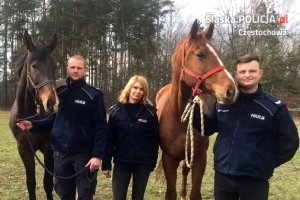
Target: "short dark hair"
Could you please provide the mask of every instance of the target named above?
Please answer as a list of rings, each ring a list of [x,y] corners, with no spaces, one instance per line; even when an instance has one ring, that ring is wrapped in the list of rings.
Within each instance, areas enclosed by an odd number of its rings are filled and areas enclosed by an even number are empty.
[[[236,65],[243,63],[248,63],[255,60],[256,61],[259,63],[260,63],[260,60],[258,56],[253,54],[247,54],[245,55],[244,55],[238,58],[237,62],[236,60]]]

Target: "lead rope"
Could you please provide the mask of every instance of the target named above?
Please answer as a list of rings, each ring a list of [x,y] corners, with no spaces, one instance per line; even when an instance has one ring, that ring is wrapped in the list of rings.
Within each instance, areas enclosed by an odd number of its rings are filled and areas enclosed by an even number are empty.
[[[193,121],[195,105],[197,104],[199,105],[201,121],[201,133],[200,131],[201,136],[204,136],[204,127],[203,108],[203,102],[199,96],[195,96],[193,100],[188,102],[183,113],[181,117],[181,122],[187,122],[188,119],[187,134],[186,133],[185,151],[185,156],[186,166],[190,168],[192,168],[194,155],[194,138],[193,125]],[[189,160],[188,153],[188,144],[190,140],[190,158]]]
[[[55,178],[57,178],[65,180],[71,179],[76,177],[86,172],[86,177],[89,183],[93,183],[93,182],[96,178],[97,172],[93,172],[92,175],[92,176],[90,179],[89,173],[89,169],[86,167],[82,168],[81,170],[74,174],[69,176],[60,176],[53,172],[49,169],[46,166],[37,155],[34,150],[33,146],[29,138],[29,131],[26,131],[25,136],[29,145],[30,149],[34,156],[37,160],[38,162],[44,169],[48,174]]]

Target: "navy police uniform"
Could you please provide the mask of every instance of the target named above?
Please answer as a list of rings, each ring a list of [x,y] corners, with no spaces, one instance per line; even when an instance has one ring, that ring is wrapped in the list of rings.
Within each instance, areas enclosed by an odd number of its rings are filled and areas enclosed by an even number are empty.
[[[103,170],[111,170],[111,160],[114,156],[114,163],[117,164],[127,163],[146,164],[150,164],[154,169],[156,164],[158,153],[158,121],[155,107],[148,105],[144,105],[140,104],[140,108],[132,122],[125,109],[125,104],[117,103],[109,109],[109,126],[110,130],[107,142],[106,155],[102,165]]]
[[[264,192],[268,190],[268,180],[272,175],[275,168],[291,159],[294,155],[299,146],[299,139],[296,126],[291,117],[285,104],[280,100],[273,96],[262,91],[260,84],[257,92],[251,94],[247,94],[240,92],[238,99],[233,105],[221,105],[215,104],[213,110],[205,116],[205,134],[208,135],[218,132],[213,151],[214,153],[214,168],[216,172],[216,177],[219,177],[215,184],[215,191],[218,196],[218,184],[228,185],[232,184],[226,178],[226,174],[244,183],[251,183],[248,178],[256,180],[254,185],[248,185],[248,190],[252,187],[258,187],[262,188],[262,196],[266,196],[261,199],[266,199],[268,194]],[[223,193],[221,198],[215,197],[217,199],[227,199]],[[258,194],[253,194],[255,199],[260,199]],[[232,196],[229,196],[228,199],[236,199]],[[220,181],[224,178],[225,181]],[[246,179],[249,181],[244,181]],[[246,198],[251,199],[251,197]]]
[[[106,119],[106,115],[102,92],[99,90],[87,84],[84,79],[79,80],[71,83],[69,77],[65,82],[57,88],[57,93],[60,101],[58,111],[57,113],[50,116],[45,120],[32,121],[33,127],[32,131],[35,132],[39,131],[44,132],[52,129],[51,134],[51,140],[54,152],[54,157],[55,165],[54,170],[57,176],[64,176],[68,177],[73,175],[84,168],[91,157],[97,157],[102,159],[108,130]],[[95,189],[96,181],[91,181],[86,177],[88,176],[92,177],[93,173],[87,173],[87,176],[84,173],[72,179],[64,179],[56,178],[55,183],[55,188],[61,199],[75,199],[75,185],[78,187],[78,199],[92,199],[93,191]]]
[[[159,136],[158,133],[158,120],[155,107],[138,103],[134,104],[129,103],[125,104],[117,103],[109,109],[109,118],[108,122],[109,126],[109,133],[107,141],[107,147],[105,151],[105,158],[102,164],[102,170],[111,170],[111,159],[114,158],[114,165],[112,182],[114,199],[126,199],[128,185],[132,175],[133,179],[132,199],[143,199],[144,193],[148,180],[149,174],[155,167],[158,155]]]

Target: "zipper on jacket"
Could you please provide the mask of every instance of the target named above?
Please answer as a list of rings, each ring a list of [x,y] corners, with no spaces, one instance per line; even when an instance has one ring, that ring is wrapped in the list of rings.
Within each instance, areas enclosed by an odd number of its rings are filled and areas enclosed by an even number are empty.
[[[136,119],[138,115],[138,112],[136,115],[134,119],[132,121],[129,116],[129,115],[126,110],[125,108],[125,112],[127,116],[128,120],[130,124],[130,130],[131,128],[130,132],[132,132],[133,124],[135,121],[136,123]],[[132,160],[134,156],[134,152],[131,144],[130,155],[130,160]],[[132,133],[131,135],[130,133],[130,137],[133,137]],[[131,140],[132,142],[132,139]]]
[[[237,120],[235,130],[234,130],[232,139],[230,148],[229,161],[229,173],[231,173],[232,163],[232,158],[233,148],[235,141],[236,135],[239,125],[240,118],[240,114],[243,109],[243,107],[244,103],[242,102],[241,101],[241,106],[239,107]]]
[[[133,159],[134,155],[133,147],[131,147],[130,155],[131,153],[130,157],[131,161]],[[132,131],[133,125],[133,124],[134,123],[130,122],[131,131]],[[134,136],[131,134],[130,134],[132,139],[132,137]],[[132,141],[132,140],[131,139],[131,141]]]
[[[144,108],[143,105],[137,112],[133,120],[130,119],[129,115],[125,109],[125,112],[127,116],[128,120],[130,123],[131,131],[133,127],[133,123],[137,122],[137,119],[138,117],[142,112]],[[131,160],[132,160],[134,156],[134,152],[132,148],[131,146],[131,148],[130,154]],[[132,134],[131,137],[133,137]]]
[[[138,116],[141,114],[144,108],[143,105],[137,112],[135,117],[134,120],[135,121],[137,121]]]

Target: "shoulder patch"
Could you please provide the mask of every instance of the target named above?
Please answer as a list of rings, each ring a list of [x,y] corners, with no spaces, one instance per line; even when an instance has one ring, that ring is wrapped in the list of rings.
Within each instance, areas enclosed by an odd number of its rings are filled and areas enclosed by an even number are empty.
[[[108,109],[108,111],[110,115],[110,116],[114,116],[117,110],[118,111],[121,107],[120,103],[117,103],[115,104]]]
[[[156,111],[157,111],[156,107],[153,106],[149,104],[146,104],[145,106],[147,110],[152,114],[150,115],[155,115]]]
[[[103,95],[103,94],[100,90],[95,87],[89,85],[85,85],[87,86],[82,87],[82,89],[92,100],[94,99],[96,95],[100,94]]]
[[[278,109],[284,105],[284,103],[276,97],[267,93],[264,92],[260,97],[261,98],[254,99],[255,102],[259,104],[264,108],[269,111],[269,113],[273,116],[277,109]]]
[[[283,102],[279,99],[276,97],[270,94],[267,94],[265,95],[266,99],[267,99],[274,104],[279,106],[283,104]]]

